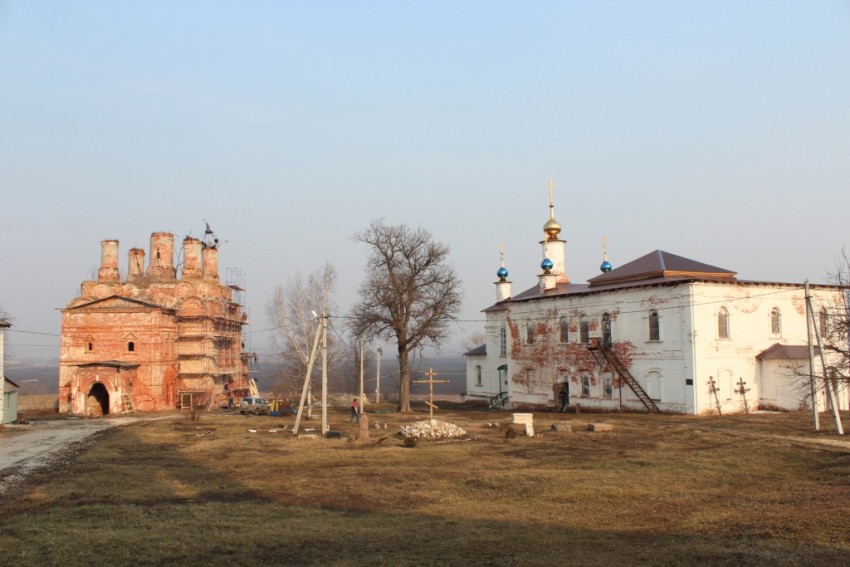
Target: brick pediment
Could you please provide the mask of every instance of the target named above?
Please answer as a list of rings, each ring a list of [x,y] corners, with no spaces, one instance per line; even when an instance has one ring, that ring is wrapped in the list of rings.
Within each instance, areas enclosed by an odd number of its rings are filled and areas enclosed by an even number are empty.
[[[70,310],[116,310],[149,309],[163,309],[162,306],[130,298],[113,295],[105,298],[96,300],[71,307]]]

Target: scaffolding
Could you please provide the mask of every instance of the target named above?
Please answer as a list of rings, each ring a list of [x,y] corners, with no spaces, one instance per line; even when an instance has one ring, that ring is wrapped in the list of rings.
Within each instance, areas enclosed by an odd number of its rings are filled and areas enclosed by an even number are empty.
[[[237,305],[242,315],[242,336],[241,361],[245,372],[249,396],[260,397],[257,385],[257,379],[259,372],[259,359],[257,353],[252,349],[251,334],[248,330],[251,318],[250,311],[246,305],[246,274],[237,268],[226,268],[226,284],[232,291],[232,302]]]

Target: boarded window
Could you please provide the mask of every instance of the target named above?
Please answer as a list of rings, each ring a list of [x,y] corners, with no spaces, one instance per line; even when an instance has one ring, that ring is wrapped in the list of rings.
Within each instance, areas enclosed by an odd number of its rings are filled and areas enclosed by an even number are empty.
[[[586,315],[581,315],[580,320],[580,342],[585,343],[589,343],[589,324],[588,319]]]
[[[719,311],[717,316],[718,332],[718,338],[723,339],[727,339],[730,337],[729,328],[729,313],[725,307],[721,307]]]
[[[507,341],[506,330],[503,326],[500,330],[500,356],[505,357],[507,352]]]
[[[778,308],[774,307],[771,311],[770,318],[770,326],[772,335],[781,335],[781,316],[780,312]]]

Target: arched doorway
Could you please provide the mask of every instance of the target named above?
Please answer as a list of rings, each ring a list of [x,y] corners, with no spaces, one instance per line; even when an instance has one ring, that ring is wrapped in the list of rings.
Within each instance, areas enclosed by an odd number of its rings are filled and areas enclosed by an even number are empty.
[[[87,396],[86,403],[86,413],[89,415],[109,415],[109,394],[105,386],[102,383],[98,382],[93,384]]]

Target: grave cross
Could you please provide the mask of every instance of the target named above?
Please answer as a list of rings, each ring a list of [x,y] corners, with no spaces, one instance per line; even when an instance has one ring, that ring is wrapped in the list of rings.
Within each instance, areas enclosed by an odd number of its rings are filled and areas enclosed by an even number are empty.
[[[718,415],[722,415],[721,408],[718,395],[718,391],[717,386],[713,377],[711,375],[708,383],[709,385],[710,394],[714,397],[715,403],[718,413]]]
[[[746,383],[741,376],[737,384],[738,384],[739,388],[735,392],[741,394],[745,413],[749,413],[748,404],[746,394],[751,388],[745,388]]]
[[[436,380],[432,379],[437,375],[431,367],[426,375],[430,378],[427,380],[412,380],[413,383],[429,383],[429,401],[425,403],[427,403],[429,407],[430,413],[430,421],[434,422],[433,413],[433,409],[438,409],[433,403],[433,385],[436,383],[447,383],[451,381],[447,380]]]

